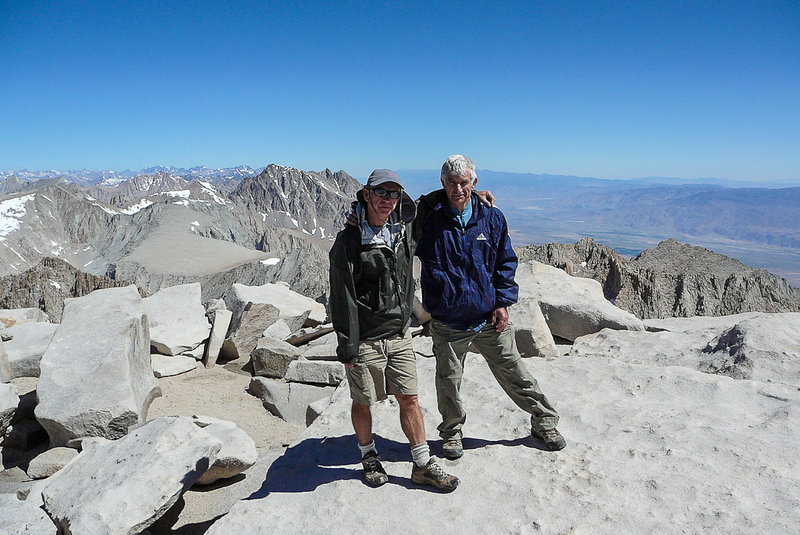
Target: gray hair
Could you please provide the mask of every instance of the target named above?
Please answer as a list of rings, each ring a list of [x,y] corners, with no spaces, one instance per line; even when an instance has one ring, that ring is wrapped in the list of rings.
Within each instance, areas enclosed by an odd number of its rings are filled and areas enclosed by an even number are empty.
[[[468,173],[470,178],[473,182],[477,180],[477,176],[474,163],[471,159],[463,155],[455,154],[449,156],[442,166],[441,170],[440,179],[443,186],[446,186],[446,179],[451,176],[457,177],[461,177]]]

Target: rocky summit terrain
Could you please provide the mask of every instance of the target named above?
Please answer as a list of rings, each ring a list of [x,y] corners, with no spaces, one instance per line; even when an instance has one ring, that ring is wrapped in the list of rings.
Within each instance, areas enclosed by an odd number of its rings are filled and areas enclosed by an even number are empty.
[[[374,433],[390,482],[377,490],[362,482],[360,458],[349,417],[350,400],[342,365],[335,361],[335,342],[323,305],[280,284],[234,285],[223,299],[203,304],[200,283],[171,286],[143,299],[133,286],[102,289],[65,301],[60,323],[53,323],[37,309],[0,310],[0,443],[0,533],[146,534],[351,533],[368,524],[372,533],[427,532],[436,518],[436,531],[516,533],[792,532],[800,520],[800,477],[795,452],[800,433],[800,313],[749,313],[725,316],[641,320],[606,301],[601,283],[531,260],[519,268],[520,302],[511,308],[511,323],[524,361],[558,411],[567,449],[552,453],[530,435],[529,417],[504,396],[481,356],[469,352],[461,391],[467,412],[463,458],[440,463],[461,481],[454,493],[441,495],[410,481],[411,456],[397,418],[398,407],[393,398],[379,403],[373,409]],[[440,455],[431,340],[414,328],[421,404],[433,455]]]
[[[631,260],[627,260],[612,249],[586,237],[573,244],[552,243],[542,246],[527,246],[519,248],[517,252],[522,261],[535,260],[558,267],[573,275],[592,278],[601,283],[606,297],[619,307],[643,319],[652,318],[729,315],[752,311],[779,312],[800,312],[800,289],[793,287],[785,280],[762,269],[751,268],[736,260],[701,247],[678,243],[674,238],[663,241],[653,248],[644,251]]]
[[[798,291],[780,278],[705,249],[668,240],[630,260],[591,239],[518,248],[520,299],[509,311],[517,347],[561,418],[558,426],[569,445],[553,453],[531,436],[528,417],[504,396],[480,355],[468,353],[462,390],[467,412],[463,459],[440,463],[462,481],[454,492],[443,496],[411,482],[411,457],[393,398],[379,403],[372,412],[376,442],[390,480],[378,490],[363,484],[343,366],[335,360],[336,340],[326,313],[329,245],[360,185],[345,173],[315,173],[271,165],[260,172],[241,172],[215,182],[200,168],[192,178],[161,167],[120,181],[115,175],[81,181],[50,177],[37,183],[17,178],[0,206],[0,534],[109,534],[350,533],[368,528],[375,533],[660,533],[664,532],[791,533],[800,522],[800,479],[795,450],[800,438],[800,312]],[[413,331],[422,409],[432,453],[440,456],[432,342],[424,333],[425,311],[416,306]]]

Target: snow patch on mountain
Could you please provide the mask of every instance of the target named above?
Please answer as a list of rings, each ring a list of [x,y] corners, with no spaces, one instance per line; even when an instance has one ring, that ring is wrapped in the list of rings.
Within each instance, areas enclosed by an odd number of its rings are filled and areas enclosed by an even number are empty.
[[[35,194],[31,194],[0,202],[0,238],[3,238],[20,227],[22,217],[27,213],[26,204],[35,198]]]
[[[147,199],[143,199],[140,201],[132,205],[125,209],[120,210],[122,214],[131,215],[135,214],[155,203]]]

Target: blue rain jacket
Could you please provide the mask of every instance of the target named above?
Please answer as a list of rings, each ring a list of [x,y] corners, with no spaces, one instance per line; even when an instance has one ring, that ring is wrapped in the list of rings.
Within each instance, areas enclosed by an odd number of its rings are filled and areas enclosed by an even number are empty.
[[[512,247],[506,220],[499,209],[485,206],[473,198],[472,216],[464,228],[453,217],[445,191],[438,190],[420,198],[418,205],[418,217],[414,224],[419,240],[416,252],[422,263],[421,282],[424,306],[431,316],[457,329],[464,330],[472,329],[490,319],[492,311],[499,307],[507,307],[517,302],[519,288],[514,279],[518,259]]]

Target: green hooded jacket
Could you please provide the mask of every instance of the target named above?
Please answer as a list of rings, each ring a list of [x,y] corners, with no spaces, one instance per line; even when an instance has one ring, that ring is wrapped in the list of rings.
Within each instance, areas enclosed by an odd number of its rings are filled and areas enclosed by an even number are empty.
[[[348,225],[338,234],[329,255],[330,261],[330,312],[338,340],[337,359],[348,364],[357,358],[360,342],[378,340],[404,334],[410,325],[414,294],[414,283],[412,263],[416,245],[411,226],[416,213],[415,204],[404,191],[400,201],[390,216],[389,224],[394,226],[399,232],[393,245],[370,243],[368,234],[362,224],[367,208],[360,190],[358,194],[359,211],[359,222],[358,226]]]

